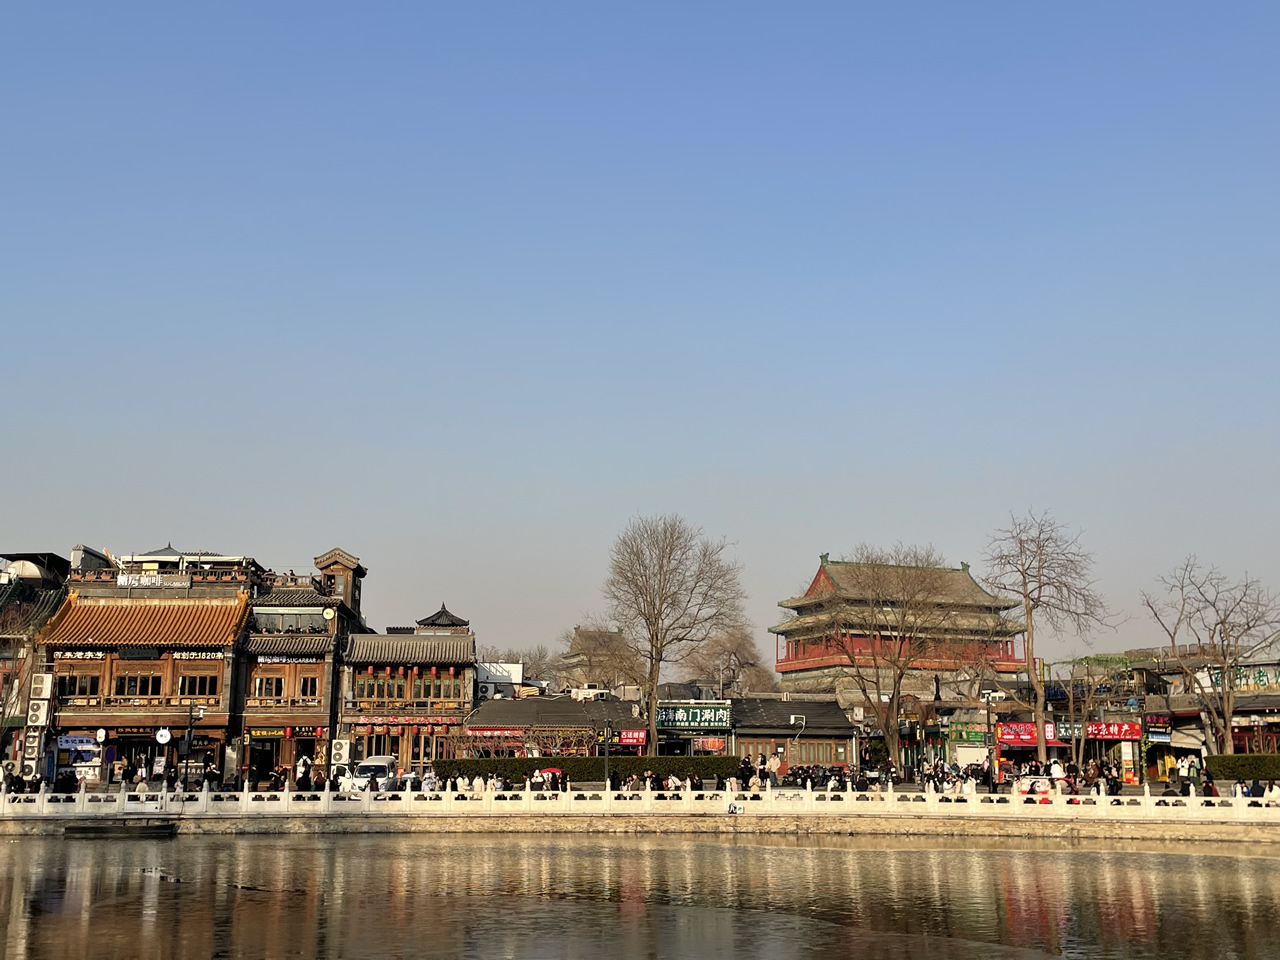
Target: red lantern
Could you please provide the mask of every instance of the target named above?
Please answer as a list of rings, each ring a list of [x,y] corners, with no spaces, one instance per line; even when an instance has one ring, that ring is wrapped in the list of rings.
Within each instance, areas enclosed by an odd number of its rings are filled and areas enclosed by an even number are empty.
[[[285,727],[285,735],[286,739],[292,739],[292,727]]]
[[[437,669],[434,665],[431,668],[431,674],[434,678],[437,674]]]
[[[315,731],[314,735],[316,739],[323,739],[323,728],[317,727]]]
[[[415,678],[419,676],[419,670],[418,666],[414,666],[412,671]]]
[[[417,736],[419,732],[419,725],[413,725],[411,729],[411,733],[415,736]]]
[[[402,665],[398,669],[398,675],[402,678],[405,674],[405,669]]]
[[[388,678],[391,676],[391,668],[389,665],[384,668],[384,676]]]
[[[449,671],[451,677],[455,675],[455,667],[450,666]]]
[[[428,724],[425,728],[425,732],[429,735],[433,733],[433,726]]]
[[[374,673],[374,668],[371,664],[367,668],[367,674],[372,677]]]
[[[449,727],[446,725],[441,725],[436,732],[440,735],[446,735],[449,731]]]

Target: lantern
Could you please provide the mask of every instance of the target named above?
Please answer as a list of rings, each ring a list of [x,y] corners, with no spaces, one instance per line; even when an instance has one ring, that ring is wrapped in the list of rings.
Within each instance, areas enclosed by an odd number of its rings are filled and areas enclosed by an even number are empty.
[[[434,678],[437,674],[437,667],[433,666],[431,668],[431,674]]]
[[[449,727],[446,725],[442,725],[435,731],[440,735],[446,735],[449,731]]]
[[[285,735],[286,739],[292,739],[292,727],[285,727]]]
[[[384,668],[384,676],[388,678],[391,676],[391,668],[389,665]]]
[[[451,677],[456,675],[455,674],[455,667],[451,666],[449,669],[449,673]]]
[[[433,732],[433,726],[428,724],[425,728],[426,734],[431,735]]]
[[[368,676],[372,677],[374,673],[374,668],[371,664],[367,668],[367,672]]]
[[[415,664],[412,671],[414,678],[418,677],[419,673],[419,668]]]
[[[401,677],[405,676],[405,669],[402,665],[398,669],[398,675]]]
[[[411,729],[411,733],[416,737],[419,733],[419,725],[413,725]]]
[[[315,730],[314,735],[316,739],[323,739],[323,728],[317,727]]]

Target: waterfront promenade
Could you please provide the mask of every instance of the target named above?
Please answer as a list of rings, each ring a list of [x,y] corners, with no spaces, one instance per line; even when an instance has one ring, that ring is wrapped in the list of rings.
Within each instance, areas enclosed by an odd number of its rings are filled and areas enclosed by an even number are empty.
[[[644,791],[628,793],[576,788],[563,793],[522,790],[470,794],[413,791],[351,794],[303,791],[259,792],[246,789],[238,792],[0,794],[0,834],[60,834],[69,826],[114,825],[126,830],[132,826],[170,824],[177,833],[485,832],[752,833],[1040,836],[1116,839],[1242,840],[1266,843],[1280,842],[1280,808],[1241,798],[1170,798],[1145,795],[1117,797],[971,795],[956,797],[935,794],[827,792],[804,789],[781,789],[757,793]]]

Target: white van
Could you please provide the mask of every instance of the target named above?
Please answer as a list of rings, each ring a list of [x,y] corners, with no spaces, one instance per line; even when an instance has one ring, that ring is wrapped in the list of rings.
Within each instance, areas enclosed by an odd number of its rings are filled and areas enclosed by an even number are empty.
[[[398,759],[392,756],[376,756],[365,759],[357,765],[354,776],[353,789],[363,792],[367,790],[371,777],[376,777],[379,792],[386,791],[390,783],[396,778]]]

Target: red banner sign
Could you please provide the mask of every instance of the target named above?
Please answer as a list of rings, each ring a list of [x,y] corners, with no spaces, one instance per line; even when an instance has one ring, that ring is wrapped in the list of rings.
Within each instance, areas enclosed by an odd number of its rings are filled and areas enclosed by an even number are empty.
[[[1137,741],[1142,739],[1143,731],[1141,722],[1089,722],[1086,726],[1087,739],[1106,740]]]
[[[647,730],[621,730],[619,744],[626,745],[643,746],[647,741]]]
[[[1007,722],[997,724],[997,737],[1000,742],[1014,745],[1033,746],[1037,744],[1037,737],[1036,724],[1032,722]],[[1045,721],[1045,742],[1053,741],[1055,737],[1055,724],[1051,721]]]

